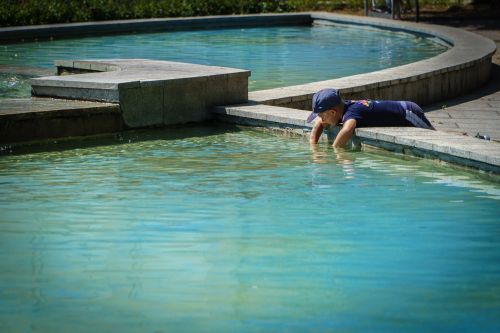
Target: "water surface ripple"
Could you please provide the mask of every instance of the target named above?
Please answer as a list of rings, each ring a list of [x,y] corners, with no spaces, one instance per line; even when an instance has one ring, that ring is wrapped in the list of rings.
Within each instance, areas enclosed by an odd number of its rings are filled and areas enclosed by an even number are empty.
[[[500,304],[499,183],[468,172],[442,167],[424,160],[407,160],[364,152],[349,152],[339,155],[323,145],[313,152],[302,138],[287,138],[250,130],[198,127],[185,129],[127,133],[98,143],[103,146],[68,146],[63,150],[0,156],[0,332],[277,332],[336,332],[498,332]]]

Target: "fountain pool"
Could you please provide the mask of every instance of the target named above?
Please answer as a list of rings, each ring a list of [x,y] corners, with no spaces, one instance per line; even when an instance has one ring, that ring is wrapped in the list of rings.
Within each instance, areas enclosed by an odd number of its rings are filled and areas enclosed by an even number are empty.
[[[334,26],[328,25],[202,30],[103,36],[8,44],[0,46],[0,64],[7,66],[23,66],[53,68],[53,60],[136,58],[175,61],[247,69],[253,71],[249,83],[249,90],[256,90],[279,87],[335,78],[373,71],[405,64],[432,57],[445,51],[449,48],[432,38],[406,32],[364,27],[346,24]],[[16,97],[29,96],[30,90],[26,86],[27,77],[4,74],[0,78],[0,97]]]
[[[112,332],[277,331],[422,332],[494,332],[500,330],[498,315],[500,309],[499,182],[472,173],[443,167],[422,159],[405,159],[366,152],[348,152],[338,155],[324,145],[312,152],[303,138],[277,136],[246,128],[215,125],[163,130],[129,132],[99,140],[62,144],[0,157],[0,330],[8,332],[101,331]]]

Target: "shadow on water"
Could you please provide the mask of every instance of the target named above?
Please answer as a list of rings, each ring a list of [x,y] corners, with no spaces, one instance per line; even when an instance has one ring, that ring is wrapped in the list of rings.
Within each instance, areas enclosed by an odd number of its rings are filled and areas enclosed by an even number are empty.
[[[84,137],[60,138],[34,142],[24,143],[17,145],[8,145],[0,146],[0,156],[9,155],[17,155],[46,152],[64,151],[74,149],[127,144],[134,142],[138,142],[160,140],[179,140],[197,137],[205,137],[233,132],[238,132],[243,129],[236,125],[212,121],[208,121],[203,123],[192,123],[174,127],[170,126],[159,128],[154,128],[135,130],[131,130],[115,133]]]

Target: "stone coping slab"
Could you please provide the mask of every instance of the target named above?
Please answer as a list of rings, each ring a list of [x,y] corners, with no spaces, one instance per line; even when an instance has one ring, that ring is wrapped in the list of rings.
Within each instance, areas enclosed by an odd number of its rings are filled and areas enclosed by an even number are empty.
[[[294,109],[274,106],[270,106],[262,104],[245,104],[240,105],[216,107],[213,111],[214,114],[230,116],[235,118],[246,118],[256,120],[263,120],[262,124],[279,125],[302,128],[312,128],[312,125],[306,122],[306,117],[303,116],[308,114],[303,111]]]
[[[375,128],[356,128],[356,135],[353,141],[370,146],[375,146],[403,153],[408,153],[420,156],[430,157],[460,165],[471,167],[485,171],[500,174],[500,143],[482,140],[466,136],[445,132],[428,130],[410,127],[379,127]],[[260,104],[244,104],[246,105],[218,107],[213,112],[221,120],[235,123],[274,128],[284,130],[293,130],[296,134],[309,135],[312,125],[305,122],[309,113],[300,110]]]
[[[112,102],[116,103],[120,102],[119,89],[125,89],[139,87],[144,85],[153,86],[161,86],[169,82],[181,83],[182,80],[190,80],[194,78],[204,80],[242,76],[246,78],[250,76],[251,71],[224,67],[200,65],[187,63],[141,59],[107,59],[101,60],[55,61],[58,71],[63,68],[69,71],[74,70],[90,71],[90,73],[73,75],[61,75],[36,78],[30,80],[33,92],[37,96],[44,96]]]
[[[98,60],[55,61],[59,74],[69,73],[74,75],[59,75],[31,79],[32,95],[35,96],[119,103],[125,125],[129,128],[155,127],[201,121],[212,118],[210,110],[214,105],[243,103],[248,101],[248,79],[250,71],[241,69],[176,62],[141,59],[108,59]]]

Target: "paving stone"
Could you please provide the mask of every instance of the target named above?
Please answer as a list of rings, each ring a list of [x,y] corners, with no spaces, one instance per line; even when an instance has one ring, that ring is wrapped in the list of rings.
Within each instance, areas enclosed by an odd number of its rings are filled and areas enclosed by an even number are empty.
[[[467,122],[473,120],[478,120],[495,121],[500,123],[500,118],[496,113],[492,112],[486,113],[482,113],[470,110],[472,111],[468,112],[460,112],[462,113],[454,112],[449,112],[451,119],[459,119],[463,122]]]
[[[441,112],[437,111],[432,113],[428,113],[427,112],[426,117],[431,120],[434,119],[451,119],[451,118],[450,114],[446,112]]]
[[[459,125],[454,122],[444,124],[444,123],[437,122],[431,121],[431,123],[437,130],[448,131],[454,131],[459,132]]]

